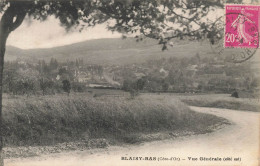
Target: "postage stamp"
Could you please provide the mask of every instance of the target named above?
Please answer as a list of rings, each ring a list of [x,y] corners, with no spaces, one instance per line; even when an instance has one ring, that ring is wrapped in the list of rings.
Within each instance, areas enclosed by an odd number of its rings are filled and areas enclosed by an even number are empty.
[[[229,48],[258,48],[259,46],[259,29],[260,7],[258,6],[248,5],[244,5],[230,4],[225,6],[225,13],[226,11],[225,20],[225,32],[224,43],[224,47]]]

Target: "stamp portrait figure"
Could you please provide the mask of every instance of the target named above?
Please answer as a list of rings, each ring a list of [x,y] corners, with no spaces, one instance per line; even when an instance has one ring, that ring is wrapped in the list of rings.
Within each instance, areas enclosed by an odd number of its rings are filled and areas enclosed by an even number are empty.
[[[244,42],[249,44],[250,45],[252,44],[253,38],[253,37],[249,35],[246,31],[246,26],[245,22],[247,22],[247,21],[251,23],[254,23],[254,21],[252,21],[246,16],[252,16],[252,14],[248,13],[246,13],[244,7],[241,11],[241,14],[238,15],[237,19],[233,22],[231,26],[235,28],[236,27],[237,27],[237,31],[238,39],[240,43],[240,44]]]

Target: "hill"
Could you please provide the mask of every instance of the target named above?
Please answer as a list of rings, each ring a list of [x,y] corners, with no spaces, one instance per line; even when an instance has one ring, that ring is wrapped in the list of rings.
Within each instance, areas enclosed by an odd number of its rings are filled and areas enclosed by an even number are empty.
[[[168,58],[169,57],[182,57],[193,56],[197,53],[200,53],[200,55],[206,55],[212,53],[211,49],[207,43],[191,42],[183,41],[182,43],[178,42],[179,43],[175,42],[173,47],[169,47],[167,51],[162,51],[160,46],[157,41],[150,39],[145,39],[140,42],[136,42],[135,38],[131,38],[123,39],[116,38],[112,39],[98,39],[81,42],[69,45],[51,48],[31,49],[21,49],[11,46],[7,46],[6,59],[8,61],[19,59],[27,61],[36,62],[43,59],[48,61],[52,58],[55,58],[59,61],[63,61],[70,60],[78,58],[83,58],[84,62],[90,64],[125,64],[140,63],[150,59],[158,59],[162,57]]]

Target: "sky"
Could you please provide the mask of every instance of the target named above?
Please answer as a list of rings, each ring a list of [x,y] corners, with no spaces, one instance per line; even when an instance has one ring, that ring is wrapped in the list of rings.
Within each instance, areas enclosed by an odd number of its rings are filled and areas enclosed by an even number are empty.
[[[24,21],[21,26],[11,33],[7,41],[7,45],[11,45],[20,48],[24,49],[39,48],[47,48],[65,45],[74,43],[87,40],[102,38],[118,38],[122,36],[121,34],[117,33],[113,33],[107,30],[105,25],[98,25],[94,28],[90,28],[84,29],[81,33],[77,30],[68,33],[64,28],[60,26],[59,21],[53,17],[49,17],[47,21],[42,22],[35,20],[31,23],[28,21]]]
[[[11,45],[22,49],[43,48],[49,48],[53,47],[66,45],[74,43],[93,39],[106,38],[118,38],[122,37],[122,34],[116,32],[112,33],[112,32],[107,30],[105,24],[97,25],[93,28],[87,28],[80,32],[76,29],[72,32],[67,33],[64,28],[60,26],[59,20],[56,19],[52,16],[45,21],[41,22],[37,20],[27,21],[30,19],[25,19],[20,27],[19,27],[8,36],[7,45]],[[214,20],[220,16],[224,12],[216,12],[211,11],[213,12],[207,16],[210,20]]]

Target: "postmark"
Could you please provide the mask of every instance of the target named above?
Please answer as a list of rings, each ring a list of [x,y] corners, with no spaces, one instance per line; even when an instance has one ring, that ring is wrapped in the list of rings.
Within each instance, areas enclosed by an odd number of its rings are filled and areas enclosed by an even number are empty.
[[[229,48],[258,48],[259,44],[259,27],[258,29],[259,23],[258,24],[259,18],[259,6],[241,5],[226,5],[225,8],[225,30],[224,47]]]

